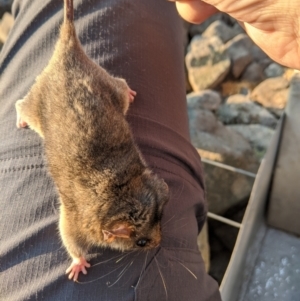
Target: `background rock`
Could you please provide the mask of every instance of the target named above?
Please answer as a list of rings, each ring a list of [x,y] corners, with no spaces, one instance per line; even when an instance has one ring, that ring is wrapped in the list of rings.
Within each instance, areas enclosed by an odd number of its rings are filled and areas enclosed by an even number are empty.
[[[228,210],[234,206],[238,204],[242,203],[249,199],[249,198],[254,181],[254,179],[246,176],[211,165],[203,163],[205,179],[207,202],[208,200],[208,210],[216,214],[222,215]],[[242,164],[247,165],[246,159]],[[201,152],[203,158],[203,153]]]
[[[269,111],[262,107],[249,100],[247,96],[238,94],[232,96],[228,97],[226,103],[219,107],[217,112],[218,118],[221,121],[225,124],[261,124],[273,128],[277,125],[277,120]]]
[[[218,37],[224,43],[225,43],[235,37],[236,33],[235,32],[231,27],[227,26],[224,22],[220,20],[216,20],[208,26],[208,28],[203,32],[202,37],[210,38],[211,37]]]
[[[273,78],[267,79],[258,85],[252,92],[250,98],[255,101],[259,103],[270,111],[277,116],[280,116],[285,106],[287,101],[288,93],[289,81],[282,77]]]
[[[191,36],[192,37],[196,35],[201,35],[209,26],[211,24],[215,21],[220,20],[224,20],[224,14],[222,13],[218,13],[213,15],[206,20],[200,24],[191,24],[190,28],[189,29],[189,33]]]
[[[284,73],[284,68],[278,64],[276,63],[272,63],[266,67],[264,71],[266,77],[270,78],[282,76]]]
[[[248,141],[237,132],[226,127],[221,123],[211,111],[198,109],[188,110],[190,123],[190,132],[193,145],[197,148],[202,158],[220,162],[247,170],[256,172],[258,165],[258,161],[255,156]],[[253,179],[233,172],[204,163],[204,170],[208,204],[209,210],[218,214],[222,214],[231,207],[248,198],[253,184]]]
[[[251,47],[253,43],[251,39],[245,34],[239,34],[239,35],[232,39],[224,45],[228,54],[232,61],[232,64],[231,71],[234,77],[237,78],[241,75],[245,68],[252,62],[253,58],[252,54],[249,50]]]
[[[259,124],[243,125],[239,124],[241,125],[232,125],[226,126],[229,128],[241,134],[244,138],[248,140],[254,150],[256,157],[260,160],[262,159],[267,149],[271,139],[275,131],[275,130],[264,126]]]
[[[216,87],[225,77],[228,73],[230,69],[230,60],[226,52],[222,46],[222,43],[220,39],[216,37],[208,38],[204,38],[199,36],[195,36],[191,42],[188,52],[185,59],[186,65],[188,72],[189,81],[194,91],[199,91]]]
[[[242,74],[241,79],[241,80],[255,83],[259,83],[265,79],[266,77],[263,70],[262,65],[257,62],[254,61],[247,66]]]
[[[221,100],[220,94],[212,90],[204,90],[202,91],[189,93],[187,96],[187,105],[189,110],[202,109],[213,111],[216,111],[219,107],[221,103],[222,99]]]

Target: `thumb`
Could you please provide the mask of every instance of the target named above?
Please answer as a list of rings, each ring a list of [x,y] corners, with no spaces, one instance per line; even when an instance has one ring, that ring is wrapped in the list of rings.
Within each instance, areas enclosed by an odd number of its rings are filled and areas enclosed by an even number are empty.
[[[178,12],[181,16],[182,18],[191,23],[201,23],[214,14],[219,11],[214,7],[214,6],[198,0],[184,0],[180,1],[176,1],[176,5]]]

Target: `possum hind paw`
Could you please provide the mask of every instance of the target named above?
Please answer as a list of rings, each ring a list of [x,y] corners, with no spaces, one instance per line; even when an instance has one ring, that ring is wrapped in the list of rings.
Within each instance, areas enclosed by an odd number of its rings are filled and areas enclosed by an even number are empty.
[[[137,93],[129,88],[128,90],[129,96],[129,101],[131,104],[134,100],[134,98],[137,94]]]
[[[24,99],[20,99],[16,102],[15,107],[16,107],[17,119],[16,124],[17,128],[23,128],[28,126],[28,125],[23,119],[21,115],[22,115],[21,113],[22,109],[21,109],[23,102],[24,104]]]
[[[72,279],[76,282],[78,278],[80,272],[84,273],[82,274],[87,274],[87,272],[86,268],[89,268],[91,265],[82,257],[79,258],[74,258],[72,263],[68,269],[66,270],[66,274],[70,273],[69,274],[68,278],[71,280]]]
[[[28,126],[28,124],[20,118],[17,118],[17,123],[16,124],[17,128],[24,128]]]

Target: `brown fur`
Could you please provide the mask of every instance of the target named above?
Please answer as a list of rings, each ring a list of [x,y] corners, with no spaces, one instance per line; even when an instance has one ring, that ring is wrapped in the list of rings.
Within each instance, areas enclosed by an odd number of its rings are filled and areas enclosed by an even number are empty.
[[[102,246],[120,250],[139,249],[147,249],[155,247],[160,243],[161,238],[160,223],[163,206],[168,198],[168,189],[166,183],[150,172],[134,142],[129,126],[124,117],[135,92],[131,91],[124,80],[110,76],[105,70],[94,63],[86,56],[77,37],[73,23],[73,12],[72,1],[65,0],[65,20],[61,28],[60,36],[49,64],[37,78],[35,83],[25,98],[16,103],[18,128],[28,125],[44,139],[45,150],[50,172],[56,184],[60,197],[61,204],[60,215],[60,232],[64,245],[76,264],[82,267],[78,270],[84,272],[84,265],[77,260],[85,257],[90,246]],[[71,268],[71,278],[77,279],[78,271]]]

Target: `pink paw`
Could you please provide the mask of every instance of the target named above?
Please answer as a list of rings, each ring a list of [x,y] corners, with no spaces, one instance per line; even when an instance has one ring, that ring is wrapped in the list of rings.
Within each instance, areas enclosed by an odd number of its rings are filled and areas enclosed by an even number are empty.
[[[20,128],[24,128],[28,126],[28,124],[24,121],[20,119],[19,119],[17,123],[17,127]]]
[[[79,273],[82,272],[83,274],[87,274],[86,268],[89,268],[91,265],[82,257],[78,258],[75,258],[70,266],[66,271],[66,274],[70,273],[68,277],[71,281],[72,277],[74,281],[77,281]]]
[[[129,101],[131,104],[134,100],[134,98],[137,94],[137,93],[129,88],[128,87],[129,91]]]

